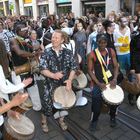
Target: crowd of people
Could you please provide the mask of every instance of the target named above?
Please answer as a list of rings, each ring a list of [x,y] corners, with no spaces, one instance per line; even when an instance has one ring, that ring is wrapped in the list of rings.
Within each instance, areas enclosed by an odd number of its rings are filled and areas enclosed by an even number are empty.
[[[0,86],[0,99],[1,104],[0,111],[1,115],[6,112],[10,112],[12,107],[17,106],[25,102],[29,95],[34,111],[41,111],[42,121],[41,119],[42,129],[46,134],[49,131],[47,118],[55,114],[57,111],[53,104],[54,101],[53,96],[55,89],[65,84],[67,90],[69,91],[73,89],[73,81],[74,77],[80,69],[88,78],[88,86],[92,95],[92,102],[91,111],[93,115],[90,127],[91,132],[97,130],[97,124],[101,110],[102,104],[103,104],[102,91],[106,89],[107,84],[109,83],[111,90],[115,88],[117,84],[120,84],[123,79],[129,76],[130,82],[135,74],[137,84],[140,85],[140,78],[139,74],[140,72],[139,49],[140,43],[139,39],[140,33],[140,18],[138,15],[132,16],[124,12],[117,14],[113,11],[105,18],[102,14],[97,15],[93,12],[89,13],[85,16],[76,18],[72,12],[65,15],[64,14],[59,17],[55,15],[49,15],[36,21],[27,16],[13,17],[6,17],[0,18],[0,70],[1,74],[0,77],[1,81]],[[110,109],[109,113],[110,115],[110,127],[116,127],[116,120],[115,118],[118,105],[108,105]],[[57,117],[62,130],[66,130],[68,126],[66,124],[64,120],[65,116],[68,115],[68,111],[60,111]],[[45,89],[42,98],[40,95],[39,88],[37,82],[37,78],[39,78],[45,83],[41,87]],[[130,105],[133,105],[135,100],[133,93],[128,93],[128,100]],[[77,89],[75,92],[78,97],[82,97],[83,93],[83,89]],[[19,93],[13,97],[8,95],[20,91]],[[19,113],[15,112],[13,116],[17,117]],[[5,99],[7,103],[2,102]],[[36,67],[33,66],[35,62]],[[16,74],[13,76],[13,72]],[[136,97],[137,99],[139,92]]]

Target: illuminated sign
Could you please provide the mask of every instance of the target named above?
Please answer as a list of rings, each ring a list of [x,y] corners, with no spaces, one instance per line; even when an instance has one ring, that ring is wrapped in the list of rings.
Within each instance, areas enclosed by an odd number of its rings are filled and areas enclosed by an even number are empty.
[[[56,0],[56,3],[66,3],[71,2],[71,0]]]
[[[24,0],[24,4],[31,3],[32,3],[32,0]]]

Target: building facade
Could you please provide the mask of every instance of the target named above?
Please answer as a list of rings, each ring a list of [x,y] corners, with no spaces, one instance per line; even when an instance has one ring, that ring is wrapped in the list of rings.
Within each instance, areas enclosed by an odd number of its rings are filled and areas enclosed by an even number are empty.
[[[72,11],[73,12],[74,12],[76,17],[78,17],[82,15],[86,15],[86,13],[91,12],[95,12],[97,13],[102,12],[106,15],[112,11],[112,10],[116,12],[117,13],[122,9],[132,14],[133,15],[138,11],[140,11],[140,0],[0,0],[0,15],[6,15],[10,14],[15,15],[27,15],[35,18],[33,19],[35,19],[39,16],[41,17],[49,14],[53,14],[55,13],[59,15],[67,13]]]

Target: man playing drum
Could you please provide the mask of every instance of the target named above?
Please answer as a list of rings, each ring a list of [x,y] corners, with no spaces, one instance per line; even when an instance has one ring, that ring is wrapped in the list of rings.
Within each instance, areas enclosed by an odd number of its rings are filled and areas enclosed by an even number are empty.
[[[108,83],[109,82],[111,90],[112,89],[116,87],[118,71],[118,66],[116,58],[116,55],[114,50],[110,48],[107,48],[107,39],[105,34],[100,34],[98,35],[97,36],[97,40],[98,48],[91,52],[88,57],[88,72],[91,78],[93,83],[92,98],[92,108],[93,116],[92,121],[90,127],[91,130],[94,131],[96,130],[97,126],[98,119],[100,114],[103,101],[102,96],[102,91],[105,90]],[[113,127],[116,125],[115,115],[116,111],[117,105],[109,105],[110,109],[110,126]],[[101,58],[103,59],[100,59]]]
[[[33,59],[38,53],[39,52],[34,52],[33,54],[33,46],[26,42],[25,41],[25,40],[28,36],[28,27],[26,27],[26,25],[22,23],[19,23],[16,27],[16,32],[17,36],[10,41],[11,45],[12,61],[15,68],[18,67],[16,68],[20,67],[21,69],[19,71],[23,69],[22,67],[24,64],[24,66],[29,63],[29,60]],[[33,78],[33,82],[27,87],[27,90],[31,99],[33,106],[33,110],[38,111],[41,109],[41,103],[39,93],[38,87],[34,78],[34,77],[33,73],[32,75],[30,69],[27,73],[27,71],[23,71],[20,74],[21,79],[28,78],[26,77],[31,77]],[[26,68],[27,67],[23,68],[26,69]]]
[[[65,40],[65,36],[63,32],[59,30],[57,30],[53,33],[51,41],[52,43],[52,47],[46,48],[44,52],[41,56],[40,61],[40,66],[41,72],[46,78],[46,82],[45,86],[46,86],[42,103],[42,113],[43,111],[42,118],[42,128],[44,132],[48,132],[48,128],[46,120],[46,116],[48,117],[51,115],[53,115],[53,94],[56,88],[66,84],[66,90],[71,90],[72,85],[72,81],[74,77],[75,73],[75,72],[78,68],[78,64],[77,64],[71,51],[65,48],[62,48],[62,44],[63,44]],[[59,120],[60,128],[61,126],[62,130],[66,130],[67,128],[67,126],[64,122],[64,117],[60,117]]]

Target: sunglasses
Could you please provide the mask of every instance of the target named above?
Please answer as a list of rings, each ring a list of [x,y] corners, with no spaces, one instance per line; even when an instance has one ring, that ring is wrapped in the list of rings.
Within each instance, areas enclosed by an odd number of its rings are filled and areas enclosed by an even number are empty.
[[[27,31],[28,29],[28,27],[24,27],[26,28],[21,28],[21,31]]]

